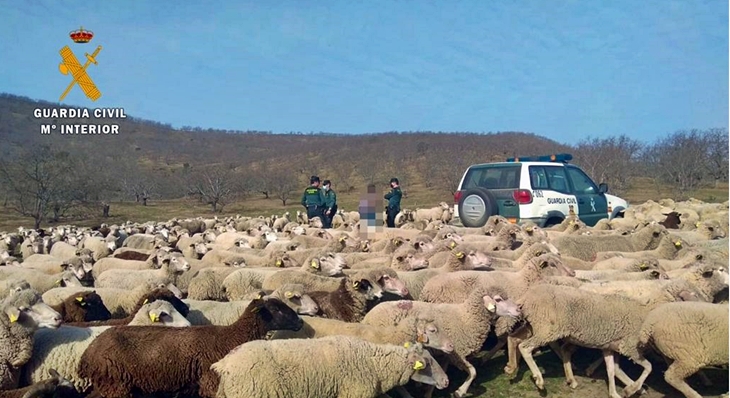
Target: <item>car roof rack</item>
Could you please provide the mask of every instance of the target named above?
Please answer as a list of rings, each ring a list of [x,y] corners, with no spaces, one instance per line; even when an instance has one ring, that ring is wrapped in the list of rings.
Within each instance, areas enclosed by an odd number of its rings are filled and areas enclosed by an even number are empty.
[[[572,154],[563,153],[561,154],[556,154],[539,156],[521,157],[514,157],[506,159],[506,162],[556,162],[567,163],[573,159]]]

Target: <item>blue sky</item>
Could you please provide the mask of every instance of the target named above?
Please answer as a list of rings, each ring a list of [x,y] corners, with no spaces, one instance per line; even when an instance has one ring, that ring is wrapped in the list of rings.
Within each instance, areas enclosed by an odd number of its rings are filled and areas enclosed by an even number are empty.
[[[97,66],[89,66],[89,74],[102,91],[102,98],[93,104],[75,87],[65,100],[65,104],[95,107],[124,107],[130,115],[181,126],[249,130],[357,133],[392,131],[522,131],[535,133],[569,144],[586,136],[625,134],[648,141],[681,128],[728,127],[728,0],[675,0],[547,1],[418,0],[164,1],[34,1],[0,0],[0,91],[56,102],[71,79],[58,73],[59,49],[68,44],[80,59],[102,44]],[[74,44],[66,35],[81,25],[95,32],[92,42],[85,45]]]

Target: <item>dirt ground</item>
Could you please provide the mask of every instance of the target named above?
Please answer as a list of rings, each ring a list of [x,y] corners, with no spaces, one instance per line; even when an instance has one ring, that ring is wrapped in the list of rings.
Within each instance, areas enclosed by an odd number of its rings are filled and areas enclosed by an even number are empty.
[[[477,369],[477,377],[469,390],[469,397],[478,398],[523,398],[568,397],[593,398],[608,397],[606,374],[603,364],[591,377],[586,377],[584,372],[588,365],[600,356],[599,350],[578,350],[573,357],[574,372],[579,384],[575,391],[566,385],[562,366],[553,352],[547,349],[534,357],[543,374],[546,388],[544,392],[539,392],[532,381],[531,374],[523,360],[518,372],[513,380],[503,373],[507,358],[500,353],[483,366],[479,366],[473,361]],[[653,361],[653,370],[643,387],[648,391],[641,398],[684,398],[684,396],[665,382],[663,376],[666,365]],[[689,377],[688,383],[705,398],[719,398],[723,394],[728,392],[728,370],[709,368],[704,371],[714,385],[706,388],[696,376]],[[467,374],[451,367],[448,372],[450,381],[449,388],[435,393],[433,397],[447,397],[463,383]],[[623,357],[621,367],[633,380],[641,373],[641,368]],[[624,386],[617,379],[617,390],[620,395]]]

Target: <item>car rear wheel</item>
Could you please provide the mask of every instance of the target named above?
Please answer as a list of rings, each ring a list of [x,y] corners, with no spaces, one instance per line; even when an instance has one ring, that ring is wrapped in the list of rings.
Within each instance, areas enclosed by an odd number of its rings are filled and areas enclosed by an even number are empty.
[[[491,215],[498,214],[498,210],[497,203],[493,195],[487,190],[483,188],[473,188],[465,191],[460,200],[458,206],[460,220],[465,227],[469,227],[476,228],[484,226]]]

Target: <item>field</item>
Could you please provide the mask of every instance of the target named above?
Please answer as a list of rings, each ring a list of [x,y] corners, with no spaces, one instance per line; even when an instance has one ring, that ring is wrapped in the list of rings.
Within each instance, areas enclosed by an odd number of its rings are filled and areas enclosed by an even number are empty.
[[[175,217],[184,218],[201,216],[210,218],[214,215],[210,207],[202,203],[187,199],[171,200],[157,200],[151,199],[146,207],[133,201],[111,202],[110,218],[92,217],[84,219],[70,219],[61,222],[82,226],[92,226],[104,222],[108,224],[119,223],[129,220],[134,222],[157,221],[165,221]],[[293,214],[302,208],[299,203],[301,193],[297,189],[285,207],[280,200],[273,198],[266,199],[261,195],[239,199],[225,206],[219,217],[233,215],[251,216],[281,214],[288,210]],[[420,183],[412,186],[404,186],[407,196],[401,201],[404,208],[422,208],[435,206],[442,200],[452,205],[454,199],[448,192],[424,187]],[[658,200],[675,196],[671,189],[667,187],[657,188],[651,179],[636,179],[635,186],[624,195],[619,195],[634,205],[649,200]],[[0,231],[12,231],[21,226],[28,228],[33,226],[32,219],[20,217],[8,209],[0,211]],[[722,202],[728,200],[728,184],[724,183],[715,188],[699,190],[689,196],[708,202]],[[364,191],[338,192],[338,201],[340,209],[351,211],[357,211],[360,196]],[[336,184],[333,189],[338,190]]]

